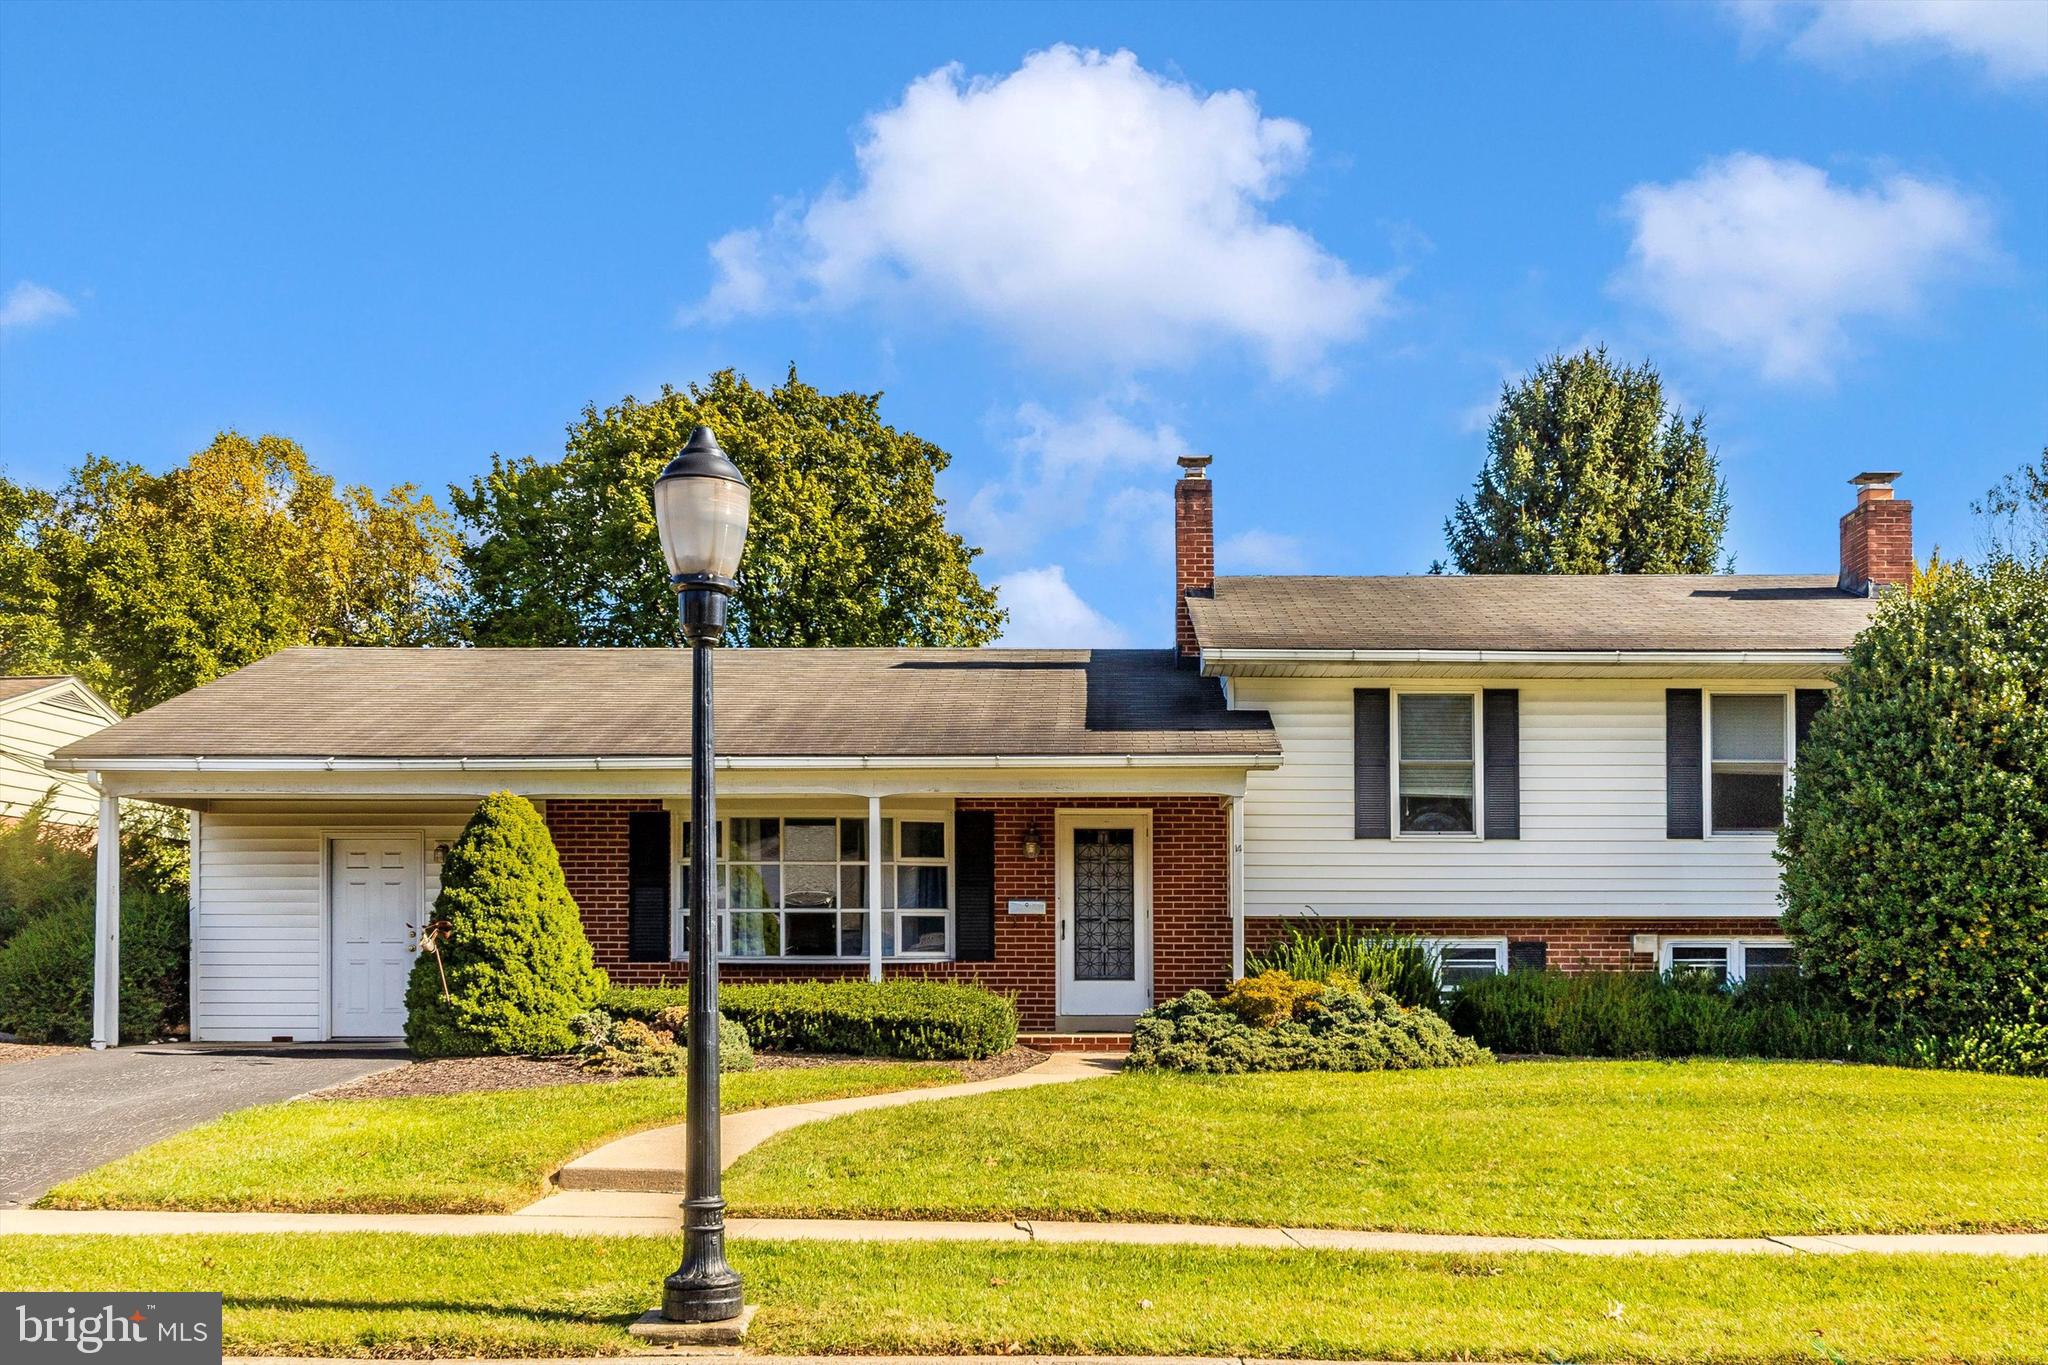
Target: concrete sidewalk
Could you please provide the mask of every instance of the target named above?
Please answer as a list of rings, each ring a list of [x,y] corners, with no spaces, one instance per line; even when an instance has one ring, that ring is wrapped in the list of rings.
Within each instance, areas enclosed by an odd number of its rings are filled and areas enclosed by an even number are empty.
[[[808,1123],[868,1110],[1054,1084],[1077,1082],[1114,1074],[1123,1066],[1123,1054],[1055,1053],[1029,1070],[987,1080],[743,1111],[724,1115],[720,1123],[722,1163],[726,1167],[773,1136]],[[680,1193],[684,1190],[684,1126],[677,1124],[643,1131],[615,1140],[569,1162],[554,1177],[562,1190]]]
[[[2048,1256],[2048,1234],[1970,1234],[1786,1236],[1715,1239],[1586,1239],[1503,1237],[1270,1227],[1031,1220],[1000,1222],[729,1218],[728,1235],[735,1240],[898,1241],[965,1241],[1016,1244],[1094,1244],[1460,1254],[1554,1252],[1594,1256],[1741,1254],[1931,1253],[1982,1256]],[[680,1211],[672,1195],[622,1192],[565,1192],[519,1213],[499,1215],[218,1213],[123,1211],[0,1210],[0,1235],[114,1235],[154,1237],[208,1233],[392,1232],[425,1235],[529,1234],[674,1237],[680,1233]]]

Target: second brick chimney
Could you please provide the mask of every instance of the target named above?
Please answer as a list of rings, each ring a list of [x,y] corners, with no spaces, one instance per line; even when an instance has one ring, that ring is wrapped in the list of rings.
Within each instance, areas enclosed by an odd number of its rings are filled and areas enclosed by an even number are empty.
[[[1175,644],[1177,657],[1183,661],[1193,661],[1200,653],[1186,600],[1190,595],[1213,596],[1215,577],[1215,544],[1213,510],[1213,485],[1204,473],[1212,458],[1206,455],[1184,455],[1177,459],[1185,474],[1175,485],[1174,508],[1175,593]]]
[[[1899,476],[1899,471],[1873,471],[1861,473],[1850,481],[1858,488],[1856,505],[1840,519],[1840,566],[1838,586],[1844,591],[1868,595],[1877,589],[1908,585],[1913,574],[1912,503],[1894,499],[1892,484]]]

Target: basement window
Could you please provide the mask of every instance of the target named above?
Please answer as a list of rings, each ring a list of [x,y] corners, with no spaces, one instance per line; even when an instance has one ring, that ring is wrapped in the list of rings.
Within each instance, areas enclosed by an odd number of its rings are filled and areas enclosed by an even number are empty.
[[[1504,938],[1439,940],[1431,944],[1437,955],[1440,981],[1444,988],[1454,990],[1465,981],[1502,974],[1507,970],[1508,941]]]
[[[1796,961],[1788,941],[1781,939],[1679,939],[1666,942],[1662,947],[1660,965],[1663,970],[1674,975],[1689,973],[1707,976],[1718,984],[1730,985],[1746,981],[1759,981],[1780,975],[1797,974]]]

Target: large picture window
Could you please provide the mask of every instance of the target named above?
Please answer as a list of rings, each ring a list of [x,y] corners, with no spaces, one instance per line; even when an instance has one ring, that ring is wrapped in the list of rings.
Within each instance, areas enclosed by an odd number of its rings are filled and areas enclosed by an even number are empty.
[[[1717,834],[1775,832],[1783,822],[1788,762],[1789,698],[1782,694],[1713,694],[1709,706],[1709,801],[1712,831]]]
[[[1402,693],[1397,696],[1397,758],[1398,830],[1404,834],[1474,834],[1477,830],[1477,737],[1475,696],[1470,693]]]
[[[863,959],[869,954],[868,823],[863,817],[765,816],[724,819],[718,877],[722,955],[733,958]],[[882,820],[882,954],[890,958],[944,958],[951,952],[951,872],[948,823],[942,818],[889,818]]]

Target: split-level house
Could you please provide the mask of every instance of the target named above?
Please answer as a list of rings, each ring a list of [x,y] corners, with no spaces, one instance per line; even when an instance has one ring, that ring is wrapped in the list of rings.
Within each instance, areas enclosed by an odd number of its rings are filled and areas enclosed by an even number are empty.
[[[1287,927],[1343,922],[1422,935],[1438,944],[1449,981],[1536,963],[1560,969],[1697,967],[1733,980],[1786,968],[1772,850],[1801,737],[1879,590],[1911,574],[1911,510],[1881,473],[1864,475],[1841,526],[1839,572],[1799,576],[1220,577],[1214,573],[1213,489],[1204,458],[1190,457],[1175,488],[1176,616],[1171,650],[731,649],[717,655],[721,975],[727,980],[893,977],[977,982],[1014,996],[1026,1033],[1071,1038],[1118,1030],[1156,999],[1224,984]],[[663,649],[306,650],[287,650],[72,744],[55,760],[99,785],[104,821],[129,797],[186,807],[192,817],[192,1036],[203,1040],[311,1040],[399,1035],[416,927],[429,918],[440,861],[482,793],[509,787],[540,805],[599,961],[617,984],[680,982],[688,852],[689,656]],[[117,908],[111,858],[101,868],[103,983]]]

